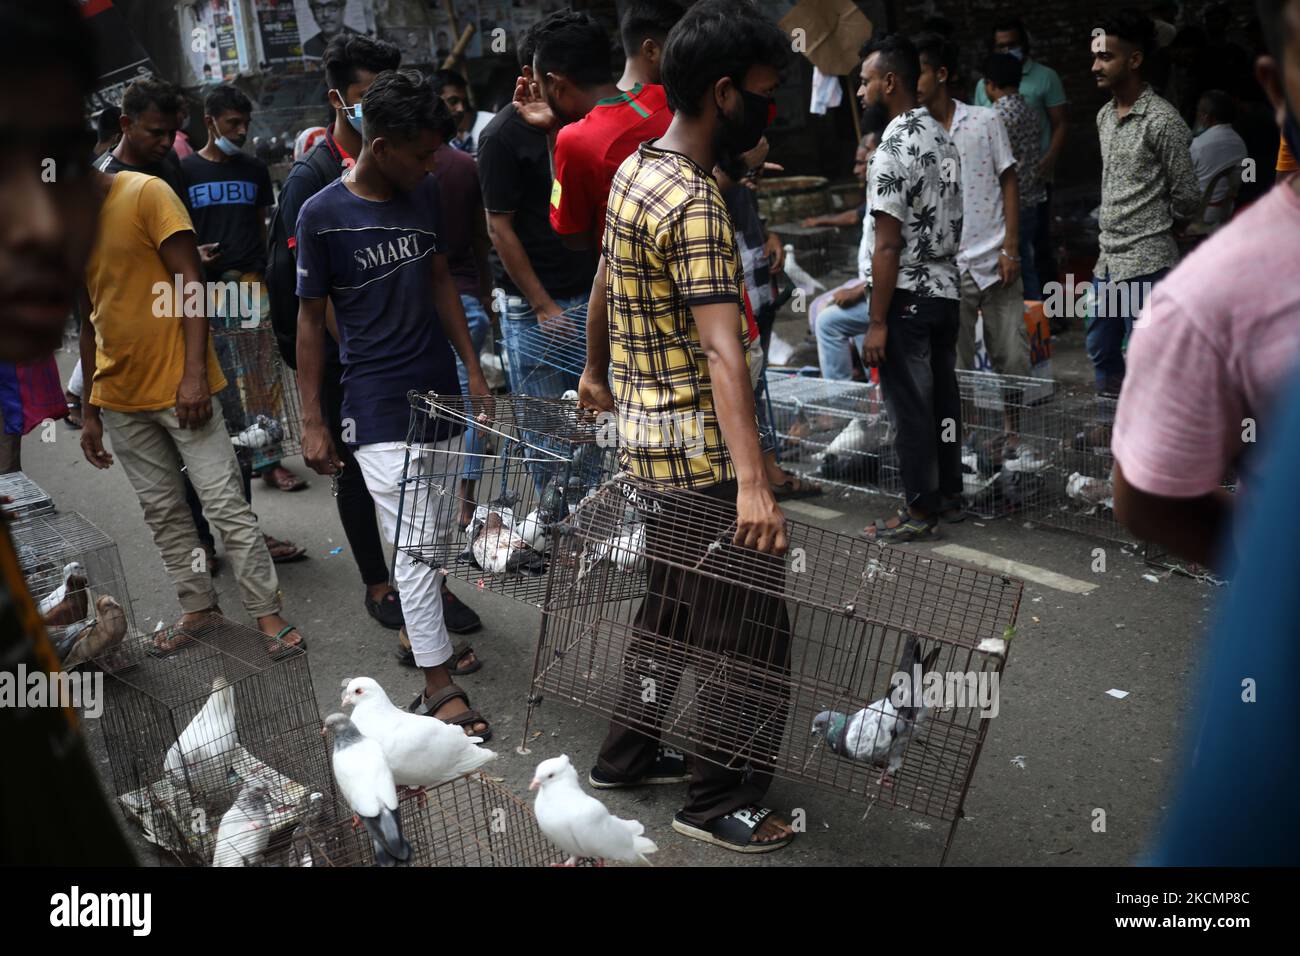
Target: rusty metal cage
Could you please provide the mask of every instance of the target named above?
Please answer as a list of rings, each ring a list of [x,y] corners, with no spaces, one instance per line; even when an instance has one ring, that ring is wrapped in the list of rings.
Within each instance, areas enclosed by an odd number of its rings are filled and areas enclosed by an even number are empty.
[[[56,509],[52,497],[35,482],[21,471],[0,474],[0,498],[9,498],[8,503],[0,503],[0,509],[9,514],[15,520],[21,520],[38,515],[51,513]]]
[[[409,790],[400,791],[399,813],[403,835],[414,853],[406,865],[419,867],[456,866],[513,867],[544,866],[561,863],[565,856],[548,842],[539,829],[532,810],[506,788],[478,771],[419,793]],[[335,813],[335,822],[308,831],[312,867],[375,866],[372,840],[364,828],[352,826],[351,811],[344,805]]]
[[[91,662],[107,671],[127,669],[139,661],[138,630],[123,566],[116,544],[102,531],[75,511],[35,515],[12,525],[11,531],[20,566],[59,658],[70,668]]]
[[[301,411],[294,372],[283,363],[270,324],[262,323],[251,328],[213,325],[212,330],[214,348],[228,386],[217,394],[231,441],[256,470],[301,452]]]
[[[1063,445],[1054,425],[1058,418],[1055,411],[1056,383],[1052,380],[958,369],[957,376],[962,402],[962,444],[963,498],[967,511],[978,517],[990,519],[1013,514],[1037,515],[1051,499],[1054,489],[1048,479],[1054,467],[1059,467]]]
[[[278,846],[305,816],[313,792],[333,800],[335,791],[306,653],[250,628],[213,615],[203,625],[185,629],[172,652],[160,657],[145,655],[140,665],[106,680],[103,718],[93,722],[107,752],[114,792],[126,817],[141,827],[145,840],[189,865],[211,865],[220,850],[221,865],[258,865],[275,861]],[[258,821],[268,840],[250,843],[218,838],[242,791],[260,782],[267,788],[257,804],[265,819]]]
[[[535,662],[530,712],[547,695],[605,717],[633,733],[664,739],[702,759],[735,770],[764,772],[952,822],[949,846],[989,723],[963,689],[998,686],[1020,600],[1021,582],[803,524],[787,521],[789,549],[783,558],[732,545],[736,516],[734,504],[620,475],[581,505],[556,545],[555,570],[551,573]],[[932,709],[914,712],[895,745],[874,740],[860,728],[887,720],[895,674],[910,656],[925,662],[955,692]],[[858,760],[843,756],[830,735],[813,733],[822,716],[842,717],[841,728],[857,726]],[[611,599],[621,577],[635,570],[646,577],[636,599]]]
[[[398,520],[397,560],[413,559],[444,568],[452,576],[540,608],[552,562],[552,547],[558,528],[577,504],[616,471],[617,442],[612,417],[583,414],[574,402],[521,395],[499,396],[486,405],[483,400],[413,393]]]

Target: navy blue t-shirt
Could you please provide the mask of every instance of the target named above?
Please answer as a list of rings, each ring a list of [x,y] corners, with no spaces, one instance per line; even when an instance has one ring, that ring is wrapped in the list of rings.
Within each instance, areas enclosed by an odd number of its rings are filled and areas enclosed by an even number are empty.
[[[417,189],[380,203],[353,196],[341,179],[327,186],[306,201],[300,212],[296,231],[297,294],[301,299],[329,297],[333,303],[340,340],[340,356],[344,367],[342,417],[355,421],[354,445],[407,440],[409,413],[408,390],[433,391],[443,395],[460,396],[455,357],[436,314],[431,255],[440,252],[438,186],[434,176],[426,176]]]

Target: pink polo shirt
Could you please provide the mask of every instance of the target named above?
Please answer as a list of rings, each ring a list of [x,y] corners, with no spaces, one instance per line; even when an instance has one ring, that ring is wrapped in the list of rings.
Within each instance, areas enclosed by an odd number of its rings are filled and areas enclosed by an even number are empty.
[[[1265,440],[1273,405],[1292,379],[1300,354],[1300,199],[1289,180],[1278,185],[1186,258],[1166,279],[1156,286],[1130,340],[1125,377],[1111,447],[1127,481],[1142,492],[1181,499],[1211,493],[1228,473],[1239,469],[1254,446],[1243,441],[1244,419],[1254,419],[1256,440]]]

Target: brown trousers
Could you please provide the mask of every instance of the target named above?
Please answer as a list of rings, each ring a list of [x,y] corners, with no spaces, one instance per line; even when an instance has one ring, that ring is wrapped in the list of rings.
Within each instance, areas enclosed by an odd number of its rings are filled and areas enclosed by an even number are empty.
[[[646,524],[647,593],[633,620],[634,635],[625,654],[619,703],[597,760],[600,771],[611,778],[632,781],[647,775],[656,759],[661,730],[687,668],[693,671],[695,684],[688,717],[691,779],[682,818],[699,825],[763,798],[771,783],[773,766],[781,746],[788,707],[789,619],[784,600],[744,587],[745,567],[752,569],[752,552],[747,552],[744,566],[728,559],[729,547],[708,553],[708,544],[731,534],[726,522],[702,514],[700,508],[673,508],[670,491],[661,497],[661,514],[641,513]],[[710,487],[703,494],[728,503],[735,503],[738,484],[732,481]],[[762,556],[776,565],[762,576],[768,580],[784,581],[784,557]],[[687,571],[655,559],[666,554],[690,565],[710,554],[697,571]]]

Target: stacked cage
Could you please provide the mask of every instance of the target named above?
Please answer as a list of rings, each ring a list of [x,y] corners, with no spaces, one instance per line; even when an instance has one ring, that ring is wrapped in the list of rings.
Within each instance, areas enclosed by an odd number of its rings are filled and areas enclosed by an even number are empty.
[[[295,827],[307,817],[314,792],[333,802],[333,784],[306,652],[215,615],[171,638],[172,652],[145,654],[138,667],[109,677],[103,718],[97,722],[109,760],[115,795],[126,817],[139,826],[146,840],[188,865],[246,866],[276,863]]]
[[[0,501],[0,509],[16,521],[53,512],[55,508],[52,497],[21,471],[0,474],[0,499],[8,498],[8,502]]]
[[[998,687],[1021,595],[1020,582],[794,522],[787,522],[788,549],[783,558],[735,545],[736,508],[713,497],[619,476],[576,511],[550,581],[534,670],[532,704],[549,694],[638,734],[667,740],[705,760],[741,772],[769,773],[952,822],[954,829],[989,725],[972,688]],[[646,576],[636,600],[611,598],[620,578],[635,571]],[[937,676],[945,695],[899,698],[896,694],[932,684]]]
[[[480,772],[462,777],[423,792],[401,791],[398,809],[402,832],[413,853],[406,865],[421,867],[520,867],[553,865],[563,861],[563,855],[542,836],[532,810],[507,789]],[[328,867],[375,865],[373,841],[365,829],[355,826],[346,808],[329,824],[310,827],[307,832],[308,865]]]
[[[127,670],[139,662],[138,631],[122,562],[116,545],[107,535],[75,511],[35,515],[12,526],[12,536],[21,569],[55,649],[66,670],[91,664],[109,672]]]
[[[266,322],[251,327],[213,326],[212,334],[215,351],[228,386],[217,394],[232,442],[254,471],[301,451],[301,413],[295,375],[282,361],[271,326]]]
[[[554,546],[570,513],[616,470],[617,440],[612,416],[584,413],[571,401],[514,395],[487,400],[413,393],[399,515],[398,560],[419,560],[483,589],[494,590],[540,608],[548,575],[556,560]]]

